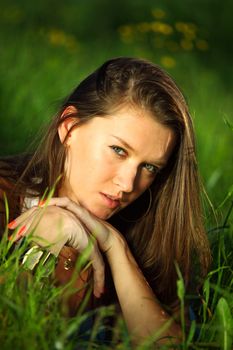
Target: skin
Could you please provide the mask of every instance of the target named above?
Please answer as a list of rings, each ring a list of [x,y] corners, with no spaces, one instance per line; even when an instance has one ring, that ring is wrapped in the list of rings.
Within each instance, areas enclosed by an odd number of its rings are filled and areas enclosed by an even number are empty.
[[[129,106],[126,106],[113,114],[106,117],[95,117],[88,122],[72,129],[66,142],[67,158],[65,169],[66,176],[59,193],[61,197],[66,196],[87,209],[98,218],[106,220],[115,213],[131,203],[145,191],[155,179],[157,171],[165,165],[174,146],[174,136],[173,131],[159,123],[146,112]],[[76,120],[69,118],[59,127],[59,135],[62,143]],[[103,194],[109,195],[116,199],[114,204],[107,200]],[[64,112],[74,112],[74,106]]]

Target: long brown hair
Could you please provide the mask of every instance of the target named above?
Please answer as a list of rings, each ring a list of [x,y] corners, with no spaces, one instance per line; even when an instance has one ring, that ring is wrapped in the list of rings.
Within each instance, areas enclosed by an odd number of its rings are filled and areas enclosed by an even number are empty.
[[[138,212],[142,210],[144,195],[140,197],[127,208],[114,216],[110,221],[121,230],[127,240],[134,255],[155,293],[161,301],[168,304],[173,302],[176,298],[176,284],[177,276],[174,263],[177,262],[186,282],[187,287],[191,285],[191,258],[198,260],[200,269],[204,275],[210,261],[210,252],[208,242],[203,225],[200,202],[200,186],[195,151],[195,143],[192,122],[184,97],[171,77],[158,66],[150,62],[140,59],[120,57],[108,61],[81,82],[78,86],[64,102],[59,111],[51,123],[45,136],[37,149],[23,169],[19,166],[20,172],[14,172],[18,177],[17,186],[19,193],[30,195],[37,193],[40,197],[46,189],[50,190],[59,176],[62,175],[60,182],[62,184],[66,151],[58,136],[58,128],[61,122],[68,117],[79,117],[79,125],[96,116],[105,116],[112,113],[121,106],[129,103],[137,107],[145,109],[159,122],[175,131],[176,137],[176,145],[167,165],[157,176],[150,188],[152,192],[153,199],[151,208],[148,214],[135,222],[125,223],[120,218],[129,211]],[[63,113],[69,105],[76,107],[77,113],[67,114]]]

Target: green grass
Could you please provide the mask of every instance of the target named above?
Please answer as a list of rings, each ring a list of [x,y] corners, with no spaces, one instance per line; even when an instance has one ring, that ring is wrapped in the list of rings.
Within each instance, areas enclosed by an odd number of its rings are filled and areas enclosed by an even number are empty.
[[[104,320],[115,314],[114,307],[103,307],[89,312],[85,311],[85,305],[92,292],[90,287],[76,316],[71,318],[67,317],[65,305],[62,301],[62,296],[67,296],[73,291],[72,280],[67,286],[59,287],[52,284],[52,275],[48,273],[48,267],[40,265],[33,276],[27,273],[21,264],[20,257],[30,242],[30,236],[18,249],[14,249],[12,241],[7,239],[8,231],[7,228],[0,244],[0,329],[1,349],[8,350],[15,348],[19,349],[59,349],[69,350],[78,348],[93,349],[131,349],[129,336],[121,317],[116,317],[116,325],[112,330],[114,339],[109,343],[104,345],[99,343],[97,335],[106,328]],[[233,241],[232,228],[229,221],[230,212],[233,208],[231,203],[228,214],[221,224],[221,228],[213,228],[212,233],[213,263],[212,267],[203,283],[203,288],[199,295],[186,295],[183,279],[177,266],[179,279],[177,283],[177,294],[180,300],[181,308],[181,322],[183,333],[183,342],[176,349],[219,349],[230,350],[233,343],[233,300],[232,296],[233,288],[233,258],[232,245]],[[184,311],[184,303],[192,298],[193,309],[196,313],[196,318],[189,327],[185,324]],[[136,348],[140,350],[153,349],[153,342],[158,338],[160,330],[155,335]],[[77,262],[75,278],[86,263],[85,258]],[[90,330],[85,325],[87,320],[95,314],[95,321]],[[51,262],[50,271],[53,271],[55,263]],[[161,348],[168,349],[175,348],[168,345]]]

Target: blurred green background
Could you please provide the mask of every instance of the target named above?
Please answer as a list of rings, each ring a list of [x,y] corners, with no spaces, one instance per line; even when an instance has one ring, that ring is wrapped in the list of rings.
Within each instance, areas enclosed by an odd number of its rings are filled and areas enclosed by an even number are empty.
[[[222,202],[231,189],[233,168],[232,108],[233,76],[233,27],[232,22],[233,2],[229,0],[175,0],[119,0],[115,1],[105,0],[51,0],[36,2],[25,0],[18,1],[0,0],[0,36],[1,40],[0,69],[0,104],[1,108],[0,121],[0,155],[8,155],[25,151],[40,129],[54,114],[60,102],[78,83],[84,77],[107,59],[116,56],[136,56],[149,59],[165,68],[176,80],[187,98],[193,116],[197,137],[198,155],[202,177],[210,198],[216,207]]]

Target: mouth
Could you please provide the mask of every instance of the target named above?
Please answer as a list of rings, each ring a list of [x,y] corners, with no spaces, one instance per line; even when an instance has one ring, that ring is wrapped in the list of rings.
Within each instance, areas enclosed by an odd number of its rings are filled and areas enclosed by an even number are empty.
[[[103,200],[105,205],[110,208],[113,209],[114,209],[120,206],[121,202],[120,203],[121,198],[119,197],[113,196],[103,193],[100,192],[100,194]]]

